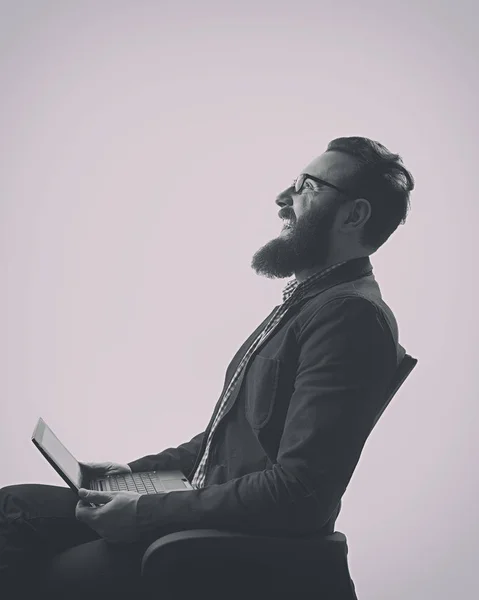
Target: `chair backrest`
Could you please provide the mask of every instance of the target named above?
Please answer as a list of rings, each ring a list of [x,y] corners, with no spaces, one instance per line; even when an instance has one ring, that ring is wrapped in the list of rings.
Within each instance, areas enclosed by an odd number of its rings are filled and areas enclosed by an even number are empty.
[[[418,362],[418,359],[414,358],[406,353],[398,366],[389,391],[386,401],[374,422],[373,428],[397,392]]]

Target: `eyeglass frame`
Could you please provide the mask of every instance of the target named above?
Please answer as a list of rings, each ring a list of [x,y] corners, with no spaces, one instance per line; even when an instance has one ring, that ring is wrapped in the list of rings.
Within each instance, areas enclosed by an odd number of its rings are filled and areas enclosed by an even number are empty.
[[[306,179],[310,179],[315,182],[324,185],[333,189],[343,194],[352,199],[356,199],[357,196],[353,196],[350,192],[344,190],[324,180],[308,174],[306,173],[302,173],[294,180],[292,186],[295,189],[296,193],[300,193],[303,188]],[[303,179],[302,184],[298,190],[297,183],[301,178]]]

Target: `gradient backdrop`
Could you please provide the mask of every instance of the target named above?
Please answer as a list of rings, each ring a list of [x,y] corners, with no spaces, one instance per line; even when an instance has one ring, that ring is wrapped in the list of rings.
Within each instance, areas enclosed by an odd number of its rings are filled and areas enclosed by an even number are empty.
[[[79,460],[129,461],[183,442],[205,428],[222,388],[225,369],[237,348],[280,299],[284,282],[259,278],[249,266],[253,252],[281,231],[274,198],[311,159],[323,152],[329,139],[344,135],[368,135],[400,153],[417,180],[410,218],[372,259],[383,294],[398,318],[401,343],[420,363],[372,433],[347,492],[337,527],[349,537],[350,567],[360,600],[440,600],[477,598],[478,474],[477,314],[477,52],[475,3],[360,1],[180,2],[105,0],[13,0],[0,2],[1,373],[0,486],[22,482],[63,483],[29,441],[35,422],[41,415]]]

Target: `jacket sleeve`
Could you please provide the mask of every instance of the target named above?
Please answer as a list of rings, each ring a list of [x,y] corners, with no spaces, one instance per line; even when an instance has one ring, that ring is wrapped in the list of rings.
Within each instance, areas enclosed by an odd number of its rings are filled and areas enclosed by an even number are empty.
[[[291,397],[276,463],[266,470],[250,473],[223,483],[192,490],[141,496],[137,505],[137,525],[140,533],[163,527],[169,531],[200,528],[247,530],[258,532],[272,531],[299,534],[318,529],[326,523],[342,497],[357,463],[376,416],[385,402],[388,388],[396,370],[397,358],[396,342],[379,309],[367,299],[355,296],[332,299],[317,310],[297,334],[299,356],[294,391]]]
[[[204,431],[194,437],[188,442],[182,444],[176,448],[168,448],[158,454],[146,456],[133,461],[128,464],[133,472],[156,470],[174,470],[179,469],[187,476],[194,466],[197,455],[201,447],[204,435]]]

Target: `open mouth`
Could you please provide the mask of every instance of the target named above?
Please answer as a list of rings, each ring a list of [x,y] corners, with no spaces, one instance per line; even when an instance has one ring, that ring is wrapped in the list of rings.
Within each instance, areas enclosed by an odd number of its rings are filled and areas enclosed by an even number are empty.
[[[283,219],[283,228],[286,229],[292,229],[294,225],[294,221],[291,219]]]

